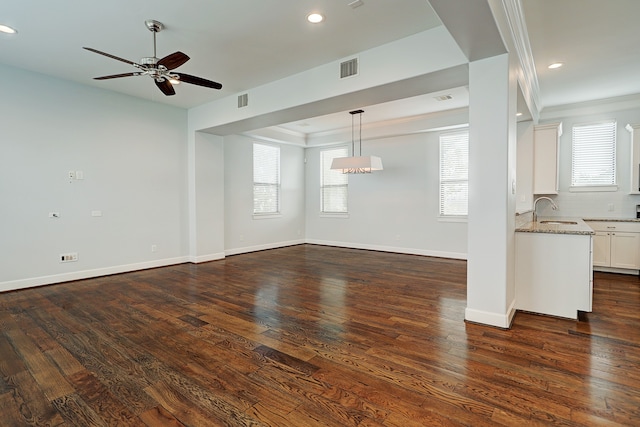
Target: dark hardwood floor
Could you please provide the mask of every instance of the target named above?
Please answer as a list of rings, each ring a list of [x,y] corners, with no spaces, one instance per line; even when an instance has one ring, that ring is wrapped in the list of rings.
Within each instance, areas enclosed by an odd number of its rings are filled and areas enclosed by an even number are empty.
[[[307,245],[234,256],[201,265],[187,264],[0,294],[0,426],[48,425],[85,426],[121,425],[156,426],[401,426],[461,425],[478,426],[513,425],[640,425],[640,281],[637,276],[595,274],[594,311],[579,322],[518,312],[511,330],[464,323],[466,263],[462,261]]]

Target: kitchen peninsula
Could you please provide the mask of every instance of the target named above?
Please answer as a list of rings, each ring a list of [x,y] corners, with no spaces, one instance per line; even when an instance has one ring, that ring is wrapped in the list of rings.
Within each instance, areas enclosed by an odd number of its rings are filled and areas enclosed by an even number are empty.
[[[577,319],[579,311],[592,311],[592,251],[594,231],[580,218],[540,218],[536,221],[531,221],[516,229],[515,237],[516,257],[516,309],[531,312],[568,318]]]

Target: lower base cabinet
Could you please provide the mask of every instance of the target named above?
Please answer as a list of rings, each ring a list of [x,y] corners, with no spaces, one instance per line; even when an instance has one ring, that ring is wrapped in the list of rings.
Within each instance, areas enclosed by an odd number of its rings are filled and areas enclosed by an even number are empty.
[[[592,236],[581,234],[564,234],[516,232],[515,240],[516,248],[516,270],[515,274],[516,288],[516,309],[537,313],[576,319],[579,311],[591,311],[593,282],[592,265]]]
[[[614,271],[624,273],[637,274],[640,269],[640,223],[634,222],[616,222],[590,221],[586,223],[595,231],[593,250],[593,265],[596,270],[609,271]]]

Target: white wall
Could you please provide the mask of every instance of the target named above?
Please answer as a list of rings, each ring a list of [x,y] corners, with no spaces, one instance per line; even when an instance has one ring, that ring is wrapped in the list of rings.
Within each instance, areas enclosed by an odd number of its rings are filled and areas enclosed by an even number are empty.
[[[622,110],[612,110],[611,106],[605,105],[599,108],[590,108],[587,114],[583,109],[563,109],[560,115],[553,117],[547,114],[543,123],[563,121],[563,134],[560,139],[560,149],[559,192],[558,196],[552,196],[559,208],[554,212],[547,203],[538,204],[538,215],[543,216],[557,216],[591,218],[624,218],[635,217],[636,204],[640,204],[640,195],[629,195],[630,187],[631,134],[625,129],[625,125],[640,123],[640,107],[630,108]],[[571,170],[571,134],[573,125],[599,121],[615,119],[617,123],[617,159],[616,166],[617,170],[618,190],[614,192],[570,192]],[[613,205],[613,210],[609,211],[609,205]]]
[[[304,148],[285,144],[274,144],[280,146],[281,178],[281,215],[258,218],[253,216],[253,139],[240,135],[232,135],[224,138],[225,175],[224,173],[225,191],[224,207],[225,211],[225,254],[234,254],[300,243],[304,243],[305,221],[304,211],[305,207],[305,179]]]
[[[224,258],[225,217],[224,212],[224,172],[225,168],[224,157],[224,142],[222,137],[199,132],[194,132],[193,139],[189,141],[189,215],[190,262],[205,262]]]
[[[363,140],[363,154],[377,155],[382,158],[384,170],[370,174],[349,175],[348,190],[348,218],[323,217],[320,213],[320,179],[319,164],[321,147],[306,149],[307,166],[306,181],[306,236],[307,242],[341,246],[458,258],[466,258],[466,222],[444,222],[439,220],[439,132],[423,133],[368,140]]]
[[[0,109],[0,200],[0,291],[22,287],[182,261],[187,249],[186,111],[1,65],[0,74],[3,82]],[[60,264],[58,255],[65,252],[78,252],[79,261]],[[67,176],[69,170],[84,171],[84,180],[69,180]],[[60,219],[48,218],[49,212],[60,212]],[[102,211],[103,217],[93,217],[91,213],[96,210]],[[156,245],[157,251],[151,252],[151,245]]]
[[[516,184],[517,193],[516,194],[516,212],[520,213],[532,210],[533,200],[533,150],[534,126],[532,121],[525,121],[517,123],[517,148],[516,173],[517,177]]]

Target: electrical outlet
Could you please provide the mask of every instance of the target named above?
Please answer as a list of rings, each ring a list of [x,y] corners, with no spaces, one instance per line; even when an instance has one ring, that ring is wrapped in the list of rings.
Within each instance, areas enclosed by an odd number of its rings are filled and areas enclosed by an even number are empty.
[[[155,245],[151,245],[151,252],[157,252],[157,245],[153,244]]]
[[[61,263],[74,262],[78,261],[78,253],[67,253],[63,254],[59,254],[59,260]]]
[[[71,180],[76,178],[76,172],[74,171],[69,171],[68,174],[68,178]]]
[[[609,203],[608,206],[608,210],[609,212],[613,212],[614,210],[614,205],[613,203]]]

